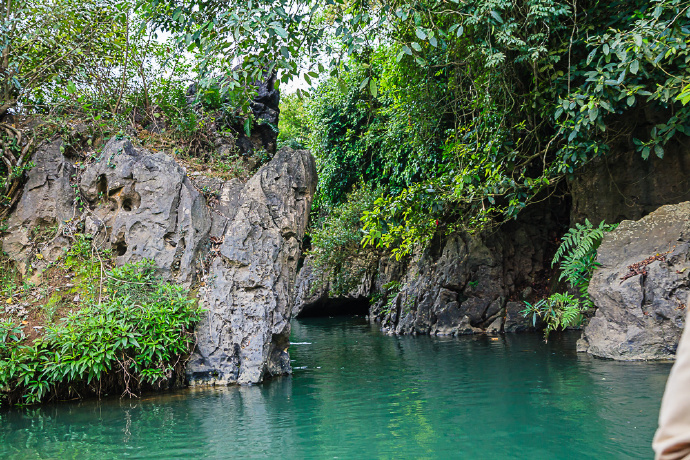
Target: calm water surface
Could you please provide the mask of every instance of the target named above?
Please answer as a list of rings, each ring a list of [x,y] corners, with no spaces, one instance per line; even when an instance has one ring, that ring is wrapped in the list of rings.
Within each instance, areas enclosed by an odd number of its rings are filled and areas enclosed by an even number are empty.
[[[188,390],[130,400],[111,399],[0,412],[0,458],[22,459],[75,458],[271,458],[292,459],[315,458],[450,458],[599,459],[652,458],[650,447],[669,364],[620,363],[595,359],[573,352],[578,333],[555,337],[546,346],[539,335],[507,335],[494,340],[483,335],[457,338],[391,337],[383,335],[358,318],[307,319],[293,323],[292,348],[294,375],[259,386]]]

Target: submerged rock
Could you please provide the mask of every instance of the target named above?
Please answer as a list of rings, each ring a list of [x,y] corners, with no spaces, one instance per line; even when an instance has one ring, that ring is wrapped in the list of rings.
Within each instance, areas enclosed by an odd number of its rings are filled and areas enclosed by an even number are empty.
[[[201,297],[208,312],[205,318],[197,327],[197,347],[187,366],[188,377],[192,384],[221,383],[259,383],[267,376],[283,374],[290,371],[288,351],[292,305],[292,293],[301,246],[316,185],[316,172],[314,160],[309,151],[283,149],[245,185],[231,211],[221,240],[210,265]]]
[[[597,309],[596,313],[584,330],[578,349],[600,357],[622,360],[673,359],[684,325],[687,307],[690,303],[690,201],[679,204],[664,206],[637,221],[624,221],[612,232],[606,235],[597,253],[597,261],[602,265],[594,272],[588,291]]]

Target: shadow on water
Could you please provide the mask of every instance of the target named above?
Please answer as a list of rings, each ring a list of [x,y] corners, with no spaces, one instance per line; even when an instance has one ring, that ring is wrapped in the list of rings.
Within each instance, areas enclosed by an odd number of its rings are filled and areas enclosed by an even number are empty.
[[[449,338],[386,336],[360,318],[310,318],[294,322],[291,351],[294,375],[257,386],[193,389],[134,400],[118,399],[58,405],[0,413],[0,458],[171,458],[175,457],[236,458],[492,458],[651,458],[650,445],[669,364],[612,362],[592,358],[573,351],[577,334],[562,334],[545,345],[538,334]]]

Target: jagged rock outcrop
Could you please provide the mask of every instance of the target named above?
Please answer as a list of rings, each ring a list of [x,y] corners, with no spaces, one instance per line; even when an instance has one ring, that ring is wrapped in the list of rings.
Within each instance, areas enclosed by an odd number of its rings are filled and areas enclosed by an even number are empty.
[[[679,204],[664,206],[637,221],[624,221],[612,232],[606,235],[597,253],[597,261],[602,265],[594,273],[588,290],[597,309],[596,313],[584,330],[578,349],[600,357],[623,360],[673,359],[684,325],[687,307],[690,303],[690,201]]]
[[[96,236],[99,243],[103,242],[113,250],[117,263],[122,264],[147,259],[154,260],[165,278],[188,284],[195,278],[200,259],[208,242],[211,219],[205,198],[191,183],[182,167],[169,155],[134,148],[130,140],[113,138],[105,147],[97,161],[88,166],[81,175],[79,188],[90,210],[85,218],[87,232]]]
[[[80,216],[80,212],[75,204],[75,194],[73,186],[76,182],[76,173],[75,160],[63,155],[63,142],[60,140],[44,144],[34,153],[32,160],[34,166],[29,172],[22,196],[15,209],[10,215],[6,223],[7,227],[3,234],[2,248],[16,263],[22,275],[26,277],[34,251],[38,250],[35,243],[37,233],[52,227],[56,229],[60,224]],[[44,257],[51,261],[63,252],[58,248],[68,244],[67,240],[59,237],[45,251]]]
[[[34,156],[35,167],[30,171],[26,190],[8,221],[8,229],[3,235],[3,249],[24,267],[35,266],[37,275],[51,261],[56,260],[70,245],[75,233],[82,232],[90,236],[98,247],[112,249],[115,263],[119,265],[144,259],[153,260],[165,279],[188,285],[201,282],[200,298],[208,313],[197,329],[198,346],[189,363],[188,375],[194,383],[259,383],[266,375],[277,375],[291,371],[288,354],[292,293],[303,238],[316,185],[315,161],[308,151],[281,150],[245,184],[236,179],[225,182],[197,176],[196,181],[219,190],[210,202],[171,156],[135,147],[130,140],[115,138],[109,141],[98,158],[79,163],[63,154],[60,141],[43,145]],[[33,229],[50,227],[50,234],[37,245]],[[34,257],[40,251],[44,257]]]
[[[397,334],[461,335],[482,332],[515,332],[532,329],[530,321],[518,313],[525,307],[522,301],[532,293],[532,286],[540,284],[548,277],[548,260],[543,247],[534,243],[548,235],[539,235],[544,230],[537,227],[519,227],[506,233],[502,231],[491,235],[455,235],[446,239],[436,255],[432,250],[424,254],[405,275],[402,291],[379,312],[384,328]]]
[[[228,209],[228,221],[205,279],[205,285],[200,295],[208,312],[196,331],[198,344],[187,366],[189,379],[193,384],[220,383],[258,383],[266,376],[282,374],[290,371],[288,348],[292,305],[292,293],[302,241],[316,184],[316,172],[314,160],[308,151],[283,149],[242,188],[236,203],[229,199],[224,202]]]
[[[34,253],[40,252],[43,257],[32,262],[39,271],[46,264],[56,259],[70,243],[64,234],[75,233],[79,223],[83,223],[83,232],[93,236],[99,248],[112,249],[117,265],[149,258],[154,261],[165,278],[190,285],[196,276],[200,258],[208,244],[211,217],[204,196],[195,189],[180,166],[170,156],[134,147],[130,140],[112,138],[104,148],[99,158],[77,168],[74,161],[61,152],[62,141],[55,141],[42,146],[32,158],[36,166],[28,173],[29,178],[21,199],[8,221],[8,228],[3,239],[3,248],[25,273]],[[49,227],[56,229],[48,242],[38,245],[30,234]]]

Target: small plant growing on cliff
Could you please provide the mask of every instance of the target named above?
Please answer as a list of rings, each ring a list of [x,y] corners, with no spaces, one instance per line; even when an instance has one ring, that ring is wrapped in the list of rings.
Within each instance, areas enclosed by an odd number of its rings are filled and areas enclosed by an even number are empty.
[[[560,280],[565,279],[571,287],[576,288],[580,293],[582,305],[585,310],[594,306],[588,294],[588,287],[593,272],[599,264],[596,261],[596,253],[605,233],[614,230],[617,225],[610,225],[602,221],[597,228],[590,221],[586,219],[584,224],[577,224],[563,236],[561,244],[553,258],[552,265],[559,264],[561,271]]]
[[[556,293],[545,299],[541,299],[533,305],[525,301],[526,308],[521,312],[523,316],[527,317],[531,315],[533,326],[536,327],[537,318],[541,318],[546,324],[544,331],[545,341],[548,341],[548,337],[551,332],[560,328],[564,329],[568,327],[577,325],[581,322],[583,309],[581,301],[570,294]]]
[[[552,265],[559,264],[561,271],[560,280],[566,280],[571,287],[577,289],[579,293],[578,299],[569,293],[556,293],[533,304],[525,302],[526,307],[521,313],[526,317],[531,316],[534,327],[539,317],[546,323],[544,333],[546,341],[551,332],[559,328],[563,329],[580,324],[583,318],[583,313],[594,306],[587,291],[593,272],[599,264],[596,261],[596,253],[605,233],[613,230],[617,226],[606,224],[603,220],[596,228],[587,218],[584,224],[577,224],[564,235],[561,244],[553,258]]]

